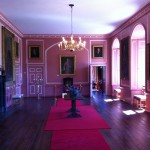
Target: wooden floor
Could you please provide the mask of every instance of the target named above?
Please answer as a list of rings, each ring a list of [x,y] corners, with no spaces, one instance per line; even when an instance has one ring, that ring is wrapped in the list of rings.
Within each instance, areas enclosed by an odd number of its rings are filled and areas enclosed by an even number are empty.
[[[43,131],[48,114],[49,110],[50,110],[51,106],[54,106],[56,101],[52,98],[40,98],[39,100],[36,98],[24,98],[20,104],[15,104],[14,107],[10,108],[6,114],[0,114],[1,119],[0,120],[0,150],[50,150],[50,143],[52,135],[50,131]],[[109,125],[112,129],[104,129],[100,130],[103,136],[112,150],[150,150],[150,113],[145,112],[141,113],[135,111],[138,110],[133,106],[122,101],[111,101],[107,102],[104,100],[110,98],[98,92],[93,92],[93,98],[87,98],[81,101],[84,105],[92,105]],[[127,111],[133,114],[131,115],[127,115],[122,111]]]

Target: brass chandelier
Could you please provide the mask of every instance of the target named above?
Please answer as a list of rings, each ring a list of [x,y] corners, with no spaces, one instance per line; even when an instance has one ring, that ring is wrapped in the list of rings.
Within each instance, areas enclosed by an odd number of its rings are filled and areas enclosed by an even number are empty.
[[[86,44],[86,43],[84,40],[83,42],[80,36],[78,41],[77,41],[74,39],[72,25],[72,16],[73,8],[74,4],[69,4],[69,5],[71,8],[71,36],[69,40],[66,40],[65,37],[62,37],[62,41],[61,42],[60,41],[58,45],[60,50],[71,50],[69,51],[83,50],[85,48]]]

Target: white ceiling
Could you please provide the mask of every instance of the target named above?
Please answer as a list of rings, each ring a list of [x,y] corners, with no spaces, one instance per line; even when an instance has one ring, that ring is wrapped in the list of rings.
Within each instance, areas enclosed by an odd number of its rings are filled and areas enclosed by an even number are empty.
[[[0,12],[20,30],[24,34],[71,34],[71,9],[67,4],[74,4],[73,11],[73,34],[109,34],[124,22],[130,17],[143,7],[150,2],[150,0],[54,0],[56,1],[48,0],[0,0]]]

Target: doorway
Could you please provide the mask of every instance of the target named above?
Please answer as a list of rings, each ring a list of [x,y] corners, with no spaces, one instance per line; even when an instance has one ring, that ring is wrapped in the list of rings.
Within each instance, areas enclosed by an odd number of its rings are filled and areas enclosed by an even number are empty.
[[[91,95],[92,97],[92,92],[99,92],[104,94],[105,92],[106,94],[106,66],[102,66],[100,65],[98,66],[91,66]]]

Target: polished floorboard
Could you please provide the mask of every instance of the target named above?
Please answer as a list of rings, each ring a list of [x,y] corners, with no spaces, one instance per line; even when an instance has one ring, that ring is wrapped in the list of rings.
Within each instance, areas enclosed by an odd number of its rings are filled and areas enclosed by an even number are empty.
[[[0,150],[50,150],[50,144],[52,135],[52,131],[44,131],[43,129],[45,125],[46,121],[50,108],[56,104],[56,100],[53,98],[39,98],[41,99],[33,98],[23,98],[20,103],[16,103],[13,107],[9,108],[6,113],[0,113]],[[140,110],[133,106],[123,101],[119,100],[114,100],[112,101],[111,97],[105,96],[105,94],[98,92],[93,92],[93,97],[89,98],[85,97],[81,102],[85,105],[92,105],[98,112],[108,124],[112,129],[101,129],[100,131],[106,141],[112,150],[150,150],[150,113]]]

